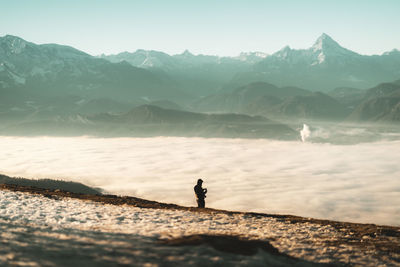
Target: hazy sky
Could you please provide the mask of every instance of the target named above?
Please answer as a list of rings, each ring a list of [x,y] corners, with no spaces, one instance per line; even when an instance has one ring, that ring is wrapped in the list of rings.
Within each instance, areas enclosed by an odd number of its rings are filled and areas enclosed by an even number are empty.
[[[315,0],[283,0],[279,1],[259,0],[203,0],[199,1],[185,0],[55,0],[0,0],[1,15],[0,20],[0,37],[8,34],[15,35],[36,43],[56,43],[70,45],[94,55],[115,53],[140,49],[150,49],[163,51],[173,55],[188,49],[195,54],[237,55],[240,51],[258,51],[273,53],[288,44],[293,48],[308,48],[324,31],[343,46],[362,54],[378,54],[400,47],[400,0],[367,1],[363,0],[337,0],[333,1]]]

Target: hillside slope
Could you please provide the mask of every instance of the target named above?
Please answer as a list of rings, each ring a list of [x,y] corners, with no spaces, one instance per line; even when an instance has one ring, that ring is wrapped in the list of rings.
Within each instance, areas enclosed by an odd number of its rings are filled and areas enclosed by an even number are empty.
[[[349,117],[349,120],[355,121],[374,122],[400,122],[400,86],[398,81],[391,83],[383,83],[366,91],[363,100],[355,109]]]
[[[347,265],[362,266],[395,265],[399,264],[400,228],[394,227],[328,221],[285,215],[272,215],[192,208],[160,203],[129,197],[119,197],[110,195],[100,196],[74,194],[63,191],[43,190],[37,188],[0,185],[0,226],[3,243],[8,245],[0,247],[0,255],[14,255],[0,258],[2,264],[22,265],[27,264],[44,266],[77,264],[88,266],[105,266],[121,264],[186,264],[203,265],[240,264],[256,266],[274,265],[283,266],[334,266]],[[41,207],[40,212],[34,207]],[[28,218],[30,223],[26,224]]]

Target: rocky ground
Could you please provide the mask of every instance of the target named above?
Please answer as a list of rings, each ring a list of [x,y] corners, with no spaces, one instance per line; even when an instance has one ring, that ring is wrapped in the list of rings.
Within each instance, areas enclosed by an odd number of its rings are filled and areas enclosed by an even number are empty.
[[[111,195],[94,195],[74,193],[55,189],[42,189],[29,186],[2,184],[0,188],[0,265],[33,266],[118,266],[122,265],[155,266],[199,265],[214,266],[226,265],[279,266],[317,266],[321,265],[340,266],[400,266],[400,228],[396,227],[368,224],[359,224],[316,219],[287,215],[274,215],[185,207],[136,198]]]

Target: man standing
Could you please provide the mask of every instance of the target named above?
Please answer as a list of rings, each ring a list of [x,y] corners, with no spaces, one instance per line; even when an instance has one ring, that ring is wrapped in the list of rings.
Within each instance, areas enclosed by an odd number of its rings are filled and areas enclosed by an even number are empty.
[[[204,208],[205,206],[205,201],[207,190],[205,187],[203,190],[202,185],[203,181],[202,179],[198,179],[197,184],[194,188],[194,189],[196,196],[197,203],[199,208]]]

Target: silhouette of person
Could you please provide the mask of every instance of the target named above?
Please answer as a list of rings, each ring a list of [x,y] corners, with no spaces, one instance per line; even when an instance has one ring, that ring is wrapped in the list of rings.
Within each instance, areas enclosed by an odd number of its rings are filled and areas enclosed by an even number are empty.
[[[203,181],[202,179],[198,179],[197,184],[194,188],[195,194],[196,196],[196,200],[199,208],[204,208],[205,206],[205,201],[207,190],[205,187],[203,190],[202,185]]]

